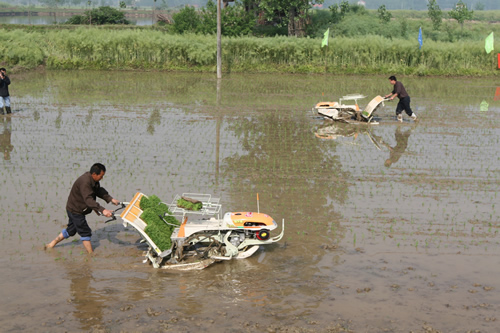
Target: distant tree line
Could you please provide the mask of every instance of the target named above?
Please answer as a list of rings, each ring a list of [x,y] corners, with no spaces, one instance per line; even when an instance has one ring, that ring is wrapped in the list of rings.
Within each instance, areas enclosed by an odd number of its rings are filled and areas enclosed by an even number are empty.
[[[353,0],[348,2],[352,5],[364,3],[365,8],[370,9],[376,9],[383,5],[389,10],[426,10],[428,1],[422,0]],[[186,6],[195,6],[199,8],[206,6],[209,0],[124,0],[127,6],[137,8],[143,7],[172,8],[180,8]],[[8,4],[17,5],[41,5],[53,7],[58,6],[78,6],[82,7],[89,6],[89,0],[10,0]],[[500,10],[500,1],[496,0],[467,0],[465,2],[468,8],[476,10]],[[91,0],[91,5],[95,7],[104,6],[118,7],[121,0]],[[438,0],[437,3],[443,10],[449,10],[453,9],[457,1],[455,0]],[[340,4],[343,0],[324,0],[323,9],[335,4]],[[284,3],[293,1],[277,0],[276,2]],[[251,1],[258,4],[262,1]],[[317,5],[322,3],[313,3]]]
[[[389,10],[426,10],[428,1],[424,0],[353,0],[355,1],[350,1],[350,4],[359,4],[363,1],[367,9],[376,9],[383,5]],[[467,0],[465,2],[469,8],[477,10],[500,10],[500,1],[496,0]],[[437,3],[443,10],[449,10],[453,9],[458,0],[438,0]],[[343,0],[325,0],[324,3],[323,8],[327,8],[334,4],[340,4]]]

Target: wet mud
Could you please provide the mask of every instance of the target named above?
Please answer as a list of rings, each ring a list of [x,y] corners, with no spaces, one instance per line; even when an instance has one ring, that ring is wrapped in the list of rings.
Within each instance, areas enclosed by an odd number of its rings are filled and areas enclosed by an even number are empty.
[[[374,96],[392,91],[386,76],[228,75],[218,83],[214,75],[162,73],[94,72],[29,72],[11,78],[12,116],[0,116],[0,187],[1,263],[2,271],[0,321],[3,332],[34,331],[59,332],[492,332],[498,331],[500,255],[498,206],[500,182],[500,82],[494,78],[458,80],[451,78],[400,78],[409,92],[418,123],[405,116],[403,124],[396,121],[394,101],[375,112],[379,125],[346,125],[324,120],[310,110],[319,100],[336,100],[349,93],[366,94],[365,104]],[[66,224],[65,205],[72,182],[95,162],[103,162],[108,170],[101,184],[118,200],[129,201],[137,191],[158,196],[169,203],[176,194],[187,192],[208,193],[220,198],[224,211],[256,211],[259,193],[259,208],[279,222],[285,219],[285,235],[279,243],[263,247],[249,259],[218,263],[202,271],[178,272],[159,270],[142,263],[145,247],[136,231],[92,214],[88,218],[96,255],[88,256],[77,236],[64,241],[48,252],[42,246],[54,238]],[[482,100],[488,103],[488,111],[479,111]]]

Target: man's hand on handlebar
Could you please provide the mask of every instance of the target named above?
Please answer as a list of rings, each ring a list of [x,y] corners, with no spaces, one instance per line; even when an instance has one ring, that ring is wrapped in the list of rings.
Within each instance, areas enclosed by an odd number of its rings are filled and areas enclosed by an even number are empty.
[[[102,215],[112,219],[104,222],[107,223],[113,221],[117,220],[116,219],[115,213],[120,210],[126,207],[125,203],[119,201],[113,198],[111,202],[115,205],[119,205],[121,206],[113,211],[106,209],[103,210]]]
[[[113,215],[112,211],[108,210],[109,209],[104,209],[102,213],[102,215],[106,216],[107,217],[111,217]]]

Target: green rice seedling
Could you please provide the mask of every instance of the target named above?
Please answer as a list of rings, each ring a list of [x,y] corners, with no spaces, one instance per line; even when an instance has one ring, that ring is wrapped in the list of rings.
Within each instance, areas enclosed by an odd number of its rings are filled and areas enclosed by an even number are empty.
[[[166,204],[162,203],[160,199],[157,196],[153,195],[148,197],[144,196],[141,199],[140,206],[143,211],[140,217],[147,224],[145,231],[157,246],[163,251],[171,247],[171,241],[170,237],[175,226],[180,224],[171,214]]]

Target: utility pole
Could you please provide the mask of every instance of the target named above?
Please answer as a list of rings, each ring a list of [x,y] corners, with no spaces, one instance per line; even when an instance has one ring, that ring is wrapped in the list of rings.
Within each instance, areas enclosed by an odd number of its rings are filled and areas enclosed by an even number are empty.
[[[152,25],[154,25],[155,17],[156,1],[157,0],[154,0],[153,10],[152,15]]]
[[[222,78],[221,67],[221,0],[217,0],[217,79],[221,79]]]
[[[89,24],[90,27],[92,23],[91,24],[92,18],[92,10],[91,6],[92,2],[91,0],[88,0],[89,10],[89,15],[90,19]]]

